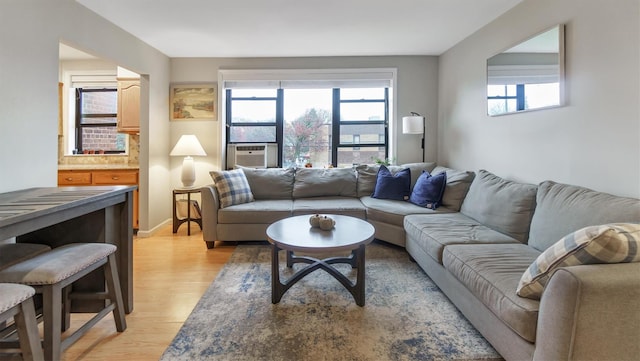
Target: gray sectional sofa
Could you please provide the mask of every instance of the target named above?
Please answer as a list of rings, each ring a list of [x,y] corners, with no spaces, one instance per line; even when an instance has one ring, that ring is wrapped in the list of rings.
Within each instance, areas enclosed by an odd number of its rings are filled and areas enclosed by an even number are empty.
[[[560,268],[550,279],[540,300],[519,297],[515,291],[523,274],[541,253],[566,235],[586,226],[618,222],[640,223],[640,200],[615,196],[575,186],[546,181],[536,185],[513,182],[483,170],[476,173],[442,167],[429,163],[416,163],[390,168],[393,172],[406,167],[411,169],[413,186],[423,169],[435,174],[447,171],[447,183],[441,207],[431,210],[407,202],[372,198],[378,166],[365,165],[352,169],[291,169],[243,170],[256,201],[220,209],[217,192],[213,185],[202,188],[203,238],[211,248],[214,241],[265,240],[265,229],[274,221],[298,214],[327,213],[349,215],[368,220],[375,227],[377,239],[405,247],[410,256],[418,263],[465,316],[506,360],[634,360],[640,352],[640,263],[597,264]]]

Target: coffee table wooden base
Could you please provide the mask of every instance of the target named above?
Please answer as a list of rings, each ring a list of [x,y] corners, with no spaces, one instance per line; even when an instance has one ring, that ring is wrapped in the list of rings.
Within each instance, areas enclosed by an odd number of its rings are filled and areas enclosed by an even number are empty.
[[[290,287],[312,272],[318,269],[323,269],[341,283],[353,296],[358,306],[364,306],[365,302],[365,245],[363,244],[354,249],[349,257],[334,257],[323,259],[318,259],[307,256],[295,256],[293,251],[286,251],[287,257],[286,256],[287,267],[292,267],[294,263],[305,263],[309,265],[295,273],[292,277],[281,283],[280,276],[280,267],[278,254],[281,249],[275,244],[272,244],[272,303],[277,304]],[[357,269],[356,282],[354,283],[343,274],[331,265],[333,264],[350,264],[353,268]]]

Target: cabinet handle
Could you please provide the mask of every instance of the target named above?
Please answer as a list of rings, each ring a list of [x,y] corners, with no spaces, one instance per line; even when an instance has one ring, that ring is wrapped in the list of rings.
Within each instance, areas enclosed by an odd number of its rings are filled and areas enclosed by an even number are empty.
[[[64,179],[67,181],[73,181],[73,178],[72,177],[68,177]]]
[[[113,175],[112,180],[119,180],[119,177],[118,176],[114,176]]]

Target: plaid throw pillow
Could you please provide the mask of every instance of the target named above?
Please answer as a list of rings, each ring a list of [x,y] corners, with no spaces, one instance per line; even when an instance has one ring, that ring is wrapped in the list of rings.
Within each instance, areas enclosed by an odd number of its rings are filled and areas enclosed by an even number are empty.
[[[516,291],[519,296],[539,300],[548,281],[557,268],[569,266],[591,264],[640,262],[640,224],[619,223],[613,224],[586,227],[564,237],[546,250],[531,264],[522,276]]]
[[[221,209],[232,205],[253,202],[254,198],[244,172],[240,168],[228,171],[211,171],[210,174],[212,176],[219,198]]]

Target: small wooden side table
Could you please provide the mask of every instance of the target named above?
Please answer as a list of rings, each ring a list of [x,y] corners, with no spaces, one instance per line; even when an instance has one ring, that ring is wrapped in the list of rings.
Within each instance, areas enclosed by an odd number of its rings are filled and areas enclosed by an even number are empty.
[[[202,218],[200,209],[197,202],[191,200],[191,194],[200,193],[200,190],[196,188],[190,189],[173,189],[173,233],[177,233],[178,228],[184,223],[187,222],[187,234],[190,235],[190,224],[192,221],[197,223],[202,231]],[[187,213],[186,218],[179,218],[177,212],[177,204],[178,202],[177,195],[184,195],[185,193],[187,196]],[[196,214],[192,214],[192,205],[194,209],[195,213]]]

